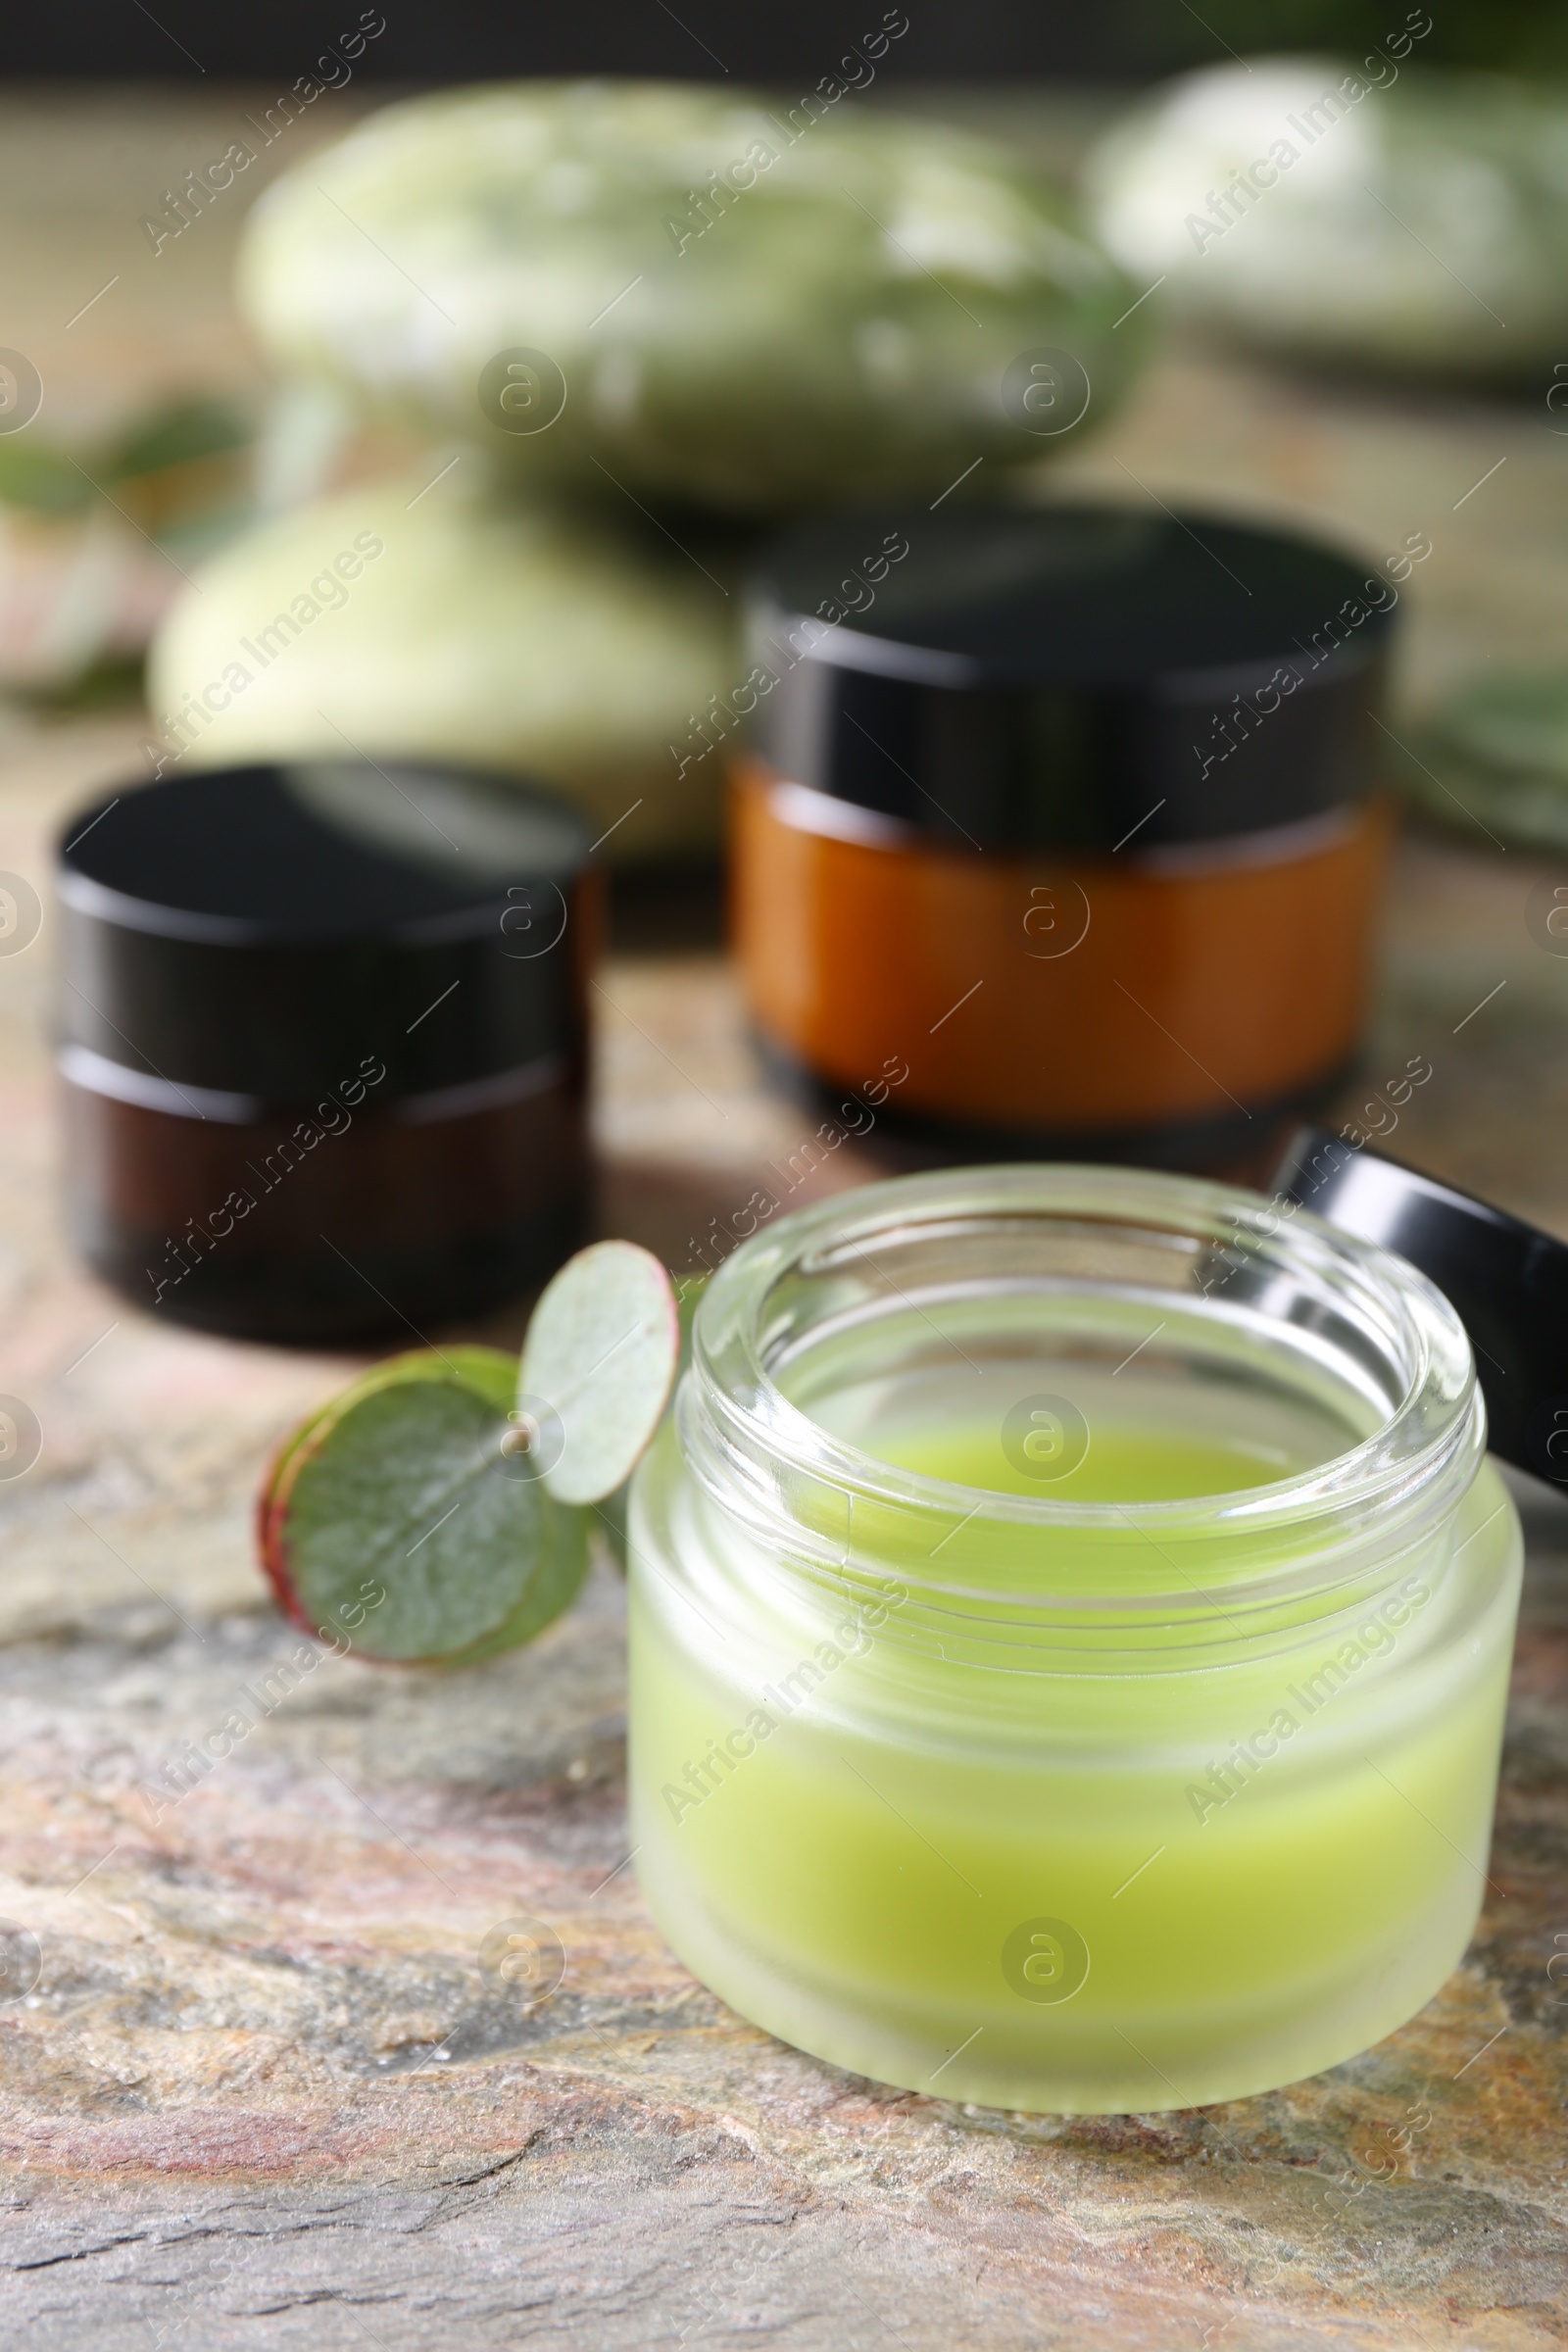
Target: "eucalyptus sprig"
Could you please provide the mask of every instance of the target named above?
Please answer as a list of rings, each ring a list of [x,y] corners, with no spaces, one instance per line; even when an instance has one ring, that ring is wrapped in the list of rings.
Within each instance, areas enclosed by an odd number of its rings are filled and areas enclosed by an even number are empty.
[[[300,1423],[274,1454],[258,1495],[257,1538],[262,1564],[287,1616],[310,1632],[349,1613],[361,1656],[388,1662],[466,1664],[531,1640],[571,1602],[583,1578],[595,1507],[617,1494],[656,1432],[668,1400],[680,1352],[680,1321],[668,1273],[650,1252],[626,1241],[605,1241],[578,1252],[548,1284],[531,1317],[519,1362],[498,1348],[418,1349],[376,1366]]]

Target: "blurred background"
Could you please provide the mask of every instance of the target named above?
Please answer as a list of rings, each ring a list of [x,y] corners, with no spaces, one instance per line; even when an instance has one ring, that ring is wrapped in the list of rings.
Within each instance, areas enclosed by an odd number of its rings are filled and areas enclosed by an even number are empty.
[[[381,494],[425,534],[394,585],[399,555],[286,665],[289,695],[204,738],[192,761],[356,747],[511,767],[581,802],[596,831],[641,799],[609,851],[617,964],[600,997],[598,1127],[611,1229],[629,1222],[677,1260],[739,1177],[796,1144],[801,1116],[760,1082],[745,1011],[722,960],[717,805],[661,795],[690,711],[732,676],[734,644],[705,617],[684,632],[676,699],[612,693],[592,614],[610,610],[646,675],[671,668],[666,589],[596,543],[586,580],[571,545],[498,548],[494,499],[442,384],[438,319],[483,214],[454,137],[416,193],[426,238],[412,283],[379,182],[332,242],[311,226],[318,161],[384,106],[434,103],[446,85],[528,76],[622,76],[789,110],[879,24],[891,28],[834,121],[905,121],[981,140],[1006,172],[1050,182],[1062,220],[1115,264],[1136,306],[1104,403],[1016,473],[1020,497],[1083,495],[1301,528],[1377,564],[1421,545],[1403,591],[1384,776],[1407,813],[1379,947],[1365,1071],[1431,1055],[1440,1077],[1401,1112],[1396,1149],[1547,1222],[1568,1220],[1549,1135],[1568,1096],[1559,956],[1524,908],[1568,847],[1568,569],[1562,562],[1568,396],[1568,19],[1543,0],[1471,7],[1131,0],[1086,12],[977,4],[902,10],[591,4],[543,18],[484,7],[225,13],[123,0],[17,28],[0,109],[9,416],[0,438],[0,734],[10,869],[43,876],[61,811],[122,779],[156,774],[188,698],[297,564],[289,534],[348,490]],[[740,577],[760,529],[813,502],[652,491],[621,472],[638,564],[671,528],[714,581]],[[1344,168],[1299,172],[1246,220],[1222,204],[1196,238],[1189,220],[1322,83],[1362,62],[1365,94],[1334,128]],[[51,1018],[46,955],[13,963],[12,1074],[33,1081]],[[565,603],[580,618],[573,650],[518,662],[518,618]],[[400,399],[373,398],[376,337],[404,335]],[[607,520],[609,493],[581,504],[583,546]],[[246,222],[275,181],[282,200],[260,234]],[[42,1230],[30,1198],[13,1230]],[[549,667],[550,710],[529,700]]]
[[[524,24],[505,7],[468,5],[392,15],[368,79],[427,84],[507,74],[623,74],[691,79],[730,73],[760,82],[816,76],[824,52],[847,36],[844,11],[820,0],[737,10],[698,0],[675,15],[644,0],[589,0],[589,4]],[[1019,77],[1125,86],[1208,62],[1227,43],[1248,54],[1309,48],[1358,51],[1385,35],[1390,13],[1360,0],[1218,0],[1200,15],[1171,0],[1123,0],[1094,11],[1029,8],[1012,0],[976,0],[975,6],[934,8],[911,21],[906,48],[888,77],[908,82],[1014,83]],[[12,72],[31,77],[171,81],[183,68],[238,80],[297,72],[300,55],[323,37],[320,18],[304,0],[218,20],[199,8],[174,5],[149,12],[87,0],[69,27],[42,20],[18,27],[11,48]],[[1444,10],[1429,38],[1431,62],[1535,72],[1568,63],[1568,28],[1549,0],[1466,0]]]

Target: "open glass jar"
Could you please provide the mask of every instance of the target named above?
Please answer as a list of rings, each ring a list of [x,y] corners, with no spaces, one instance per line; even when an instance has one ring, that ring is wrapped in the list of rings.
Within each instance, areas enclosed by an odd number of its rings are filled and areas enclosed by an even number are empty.
[[[697,1314],[692,1369],[633,1494],[631,1782],[637,1864],[656,1918],[678,1954],[739,2011],[802,2049],[895,2085],[1016,2110],[1138,2112],[1252,2094],[1343,2060],[1391,2031],[1430,1998],[1465,1948],[1482,1897],[1522,1551],[1515,1509],[1491,1465],[1468,1340],[1446,1298],[1403,1260],[1246,1191],[1126,1170],[1028,1165],[909,1177],[837,1198],[756,1235],[718,1272]]]

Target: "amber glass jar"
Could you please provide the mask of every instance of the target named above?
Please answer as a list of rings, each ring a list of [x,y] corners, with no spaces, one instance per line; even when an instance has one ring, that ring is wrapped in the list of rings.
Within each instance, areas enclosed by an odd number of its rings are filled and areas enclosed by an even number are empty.
[[[779,541],[754,585],[751,674],[734,701],[748,740],[732,763],[734,929],[753,1016],[770,1057],[798,1083],[838,1095],[878,1071],[900,1072],[881,1123],[960,1156],[1092,1155],[1213,1166],[1265,1146],[1275,1126],[1327,1097],[1351,1066],[1362,1019],[1390,817],[1370,787],[1396,581],[1302,539],[1207,520],[1069,507],[839,517]]]
[[[96,1270],[146,1309],[231,1336],[326,1345],[426,1327],[490,1305],[556,1264],[579,1240],[587,1193],[585,992],[598,905],[580,820],[546,796],[474,776],[412,768],[327,763],[220,771],[122,791],[77,813],[64,832],[58,878],[64,927],[60,1048],[68,1202],[77,1244]]]

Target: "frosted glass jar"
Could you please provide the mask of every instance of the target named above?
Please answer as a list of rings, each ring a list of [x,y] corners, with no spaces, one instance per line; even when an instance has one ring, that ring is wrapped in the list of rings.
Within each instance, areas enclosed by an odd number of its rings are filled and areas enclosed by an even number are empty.
[[[800,2048],[891,2084],[1017,2110],[1140,2112],[1251,2094],[1340,2062],[1396,2028],[1434,1993],[1465,1949],[1483,1890],[1522,1553],[1515,1509],[1491,1464],[1468,1341],[1448,1301],[1407,1263],[1249,1192],[1117,1169],[1025,1166],[912,1177],[844,1195],[758,1233],[722,1267],[703,1301],[675,1414],[639,1475],[632,1501],[631,1791],[638,1869],[656,1919],[679,1956],[743,2014]]]

